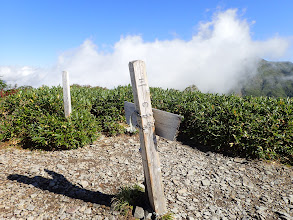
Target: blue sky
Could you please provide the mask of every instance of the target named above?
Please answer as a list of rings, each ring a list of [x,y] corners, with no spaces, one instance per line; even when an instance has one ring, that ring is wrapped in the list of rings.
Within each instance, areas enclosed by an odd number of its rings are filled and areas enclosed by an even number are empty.
[[[293,49],[291,44],[293,35],[293,1],[289,0],[277,1],[269,0],[265,1],[239,0],[208,1],[200,0],[164,0],[134,1],[130,0],[118,1],[110,0],[104,1],[92,0],[0,0],[0,66],[19,67],[23,66],[43,68],[51,68],[58,66],[60,56],[70,56],[81,48],[86,41],[90,41],[89,45],[98,54],[111,54],[115,50],[115,46],[121,39],[130,36],[140,36],[145,45],[148,43],[172,41],[178,39],[185,42],[191,41],[193,37],[198,35],[199,29],[203,23],[208,24],[220,13],[232,9],[237,9],[235,20],[246,23],[249,29],[249,36],[252,43],[266,41],[273,38],[281,38],[289,43],[286,48],[279,56],[271,58],[269,54],[275,52],[264,53],[264,58],[293,61]],[[44,69],[41,70],[44,76]],[[29,75],[28,72],[22,75]],[[212,25],[216,26],[216,22]]]
[[[197,29],[198,22],[209,20],[215,11],[233,8],[238,8],[242,17],[251,22],[255,21],[251,29],[253,39],[262,40],[277,35],[285,37],[293,36],[293,0],[281,1],[256,1],[242,0],[226,1],[180,0],[134,1],[117,1],[109,0],[105,1],[83,0],[77,1],[69,0],[0,0],[0,15],[0,65],[38,65],[51,64],[62,51],[79,46],[86,39],[92,39],[99,47],[106,46],[110,47],[123,36],[130,35],[141,35],[145,41],[163,40],[177,38],[189,40]]]

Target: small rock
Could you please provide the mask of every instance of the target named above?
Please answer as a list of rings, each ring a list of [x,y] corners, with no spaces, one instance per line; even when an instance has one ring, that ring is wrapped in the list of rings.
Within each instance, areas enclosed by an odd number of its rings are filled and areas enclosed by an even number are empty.
[[[76,212],[80,207],[78,206],[74,206],[69,208],[66,210],[66,213],[72,214]]]
[[[145,219],[147,220],[151,220],[152,218],[152,213],[147,211],[145,211]]]
[[[138,218],[139,219],[144,218],[144,209],[142,207],[136,206],[134,214],[134,218]]]
[[[205,216],[211,216],[211,213],[207,211],[202,214]]]
[[[206,179],[204,180],[201,181],[201,182],[203,186],[209,186],[210,185],[210,181]]]
[[[180,183],[178,180],[173,180],[173,183],[178,186]]]
[[[251,188],[255,187],[254,186],[250,179],[248,177],[244,176],[243,177],[243,183],[242,181],[243,185],[243,186]]]
[[[187,209],[191,211],[197,210],[196,209],[196,207],[195,206],[189,205]]]
[[[234,162],[241,163],[245,160],[242,158],[234,158]]]
[[[230,198],[231,196],[231,199],[235,200],[236,199],[236,195],[237,195],[235,191],[233,189],[231,192]]]
[[[176,199],[182,202],[185,202],[185,197],[184,197],[177,195],[176,197],[178,198]],[[175,202],[178,203],[178,201]]]
[[[244,167],[239,167],[239,171],[245,171],[246,168]]]
[[[57,166],[56,167],[61,170],[64,170],[65,169],[63,165],[61,164],[57,164]]]
[[[135,141],[134,140],[130,138],[131,139],[128,139],[129,144],[130,143],[134,143]]]
[[[21,210],[17,209],[18,210],[14,210],[14,215],[19,215],[21,212]]]
[[[177,191],[179,192],[177,193],[182,194],[187,192],[187,189],[185,188],[183,188]]]
[[[92,209],[90,208],[87,209],[83,212],[86,214],[91,214],[92,213]]]
[[[37,195],[39,194],[35,193],[29,196],[32,198],[32,199],[36,197],[37,197]]]
[[[211,220],[218,220],[220,218],[218,216],[214,215],[212,215]]]
[[[267,214],[266,214],[265,210],[266,212],[267,208],[263,206],[257,206],[255,207],[257,211],[256,211],[260,216],[261,217],[265,218]]]
[[[59,214],[60,216],[63,215],[66,208],[66,205],[64,205],[64,207],[63,205],[59,211]]]
[[[89,185],[87,181],[83,180],[84,181],[81,181],[80,185],[84,188],[85,188]]]
[[[33,167],[30,171],[32,173],[38,173],[40,168],[39,166],[37,166]]]
[[[60,217],[61,220],[65,219],[66,218],[66,214],[64,212]],[[42,217],[41,219],[43,219]]]
[[[31,204],[29,206],[28,204],[27,210],[32,211],[35,209],[35,206]]]
[[[86,205],[82,206],[79,210],[79,212],[84,212],[86,210],[87,206],[88,205]]]
[[[293,195],[289,195],[288,199],[289,199],[290,204],[293,204]]]
[[[92,219],[95,220],[103,220],[103,217],[99,215],[97,215]]]

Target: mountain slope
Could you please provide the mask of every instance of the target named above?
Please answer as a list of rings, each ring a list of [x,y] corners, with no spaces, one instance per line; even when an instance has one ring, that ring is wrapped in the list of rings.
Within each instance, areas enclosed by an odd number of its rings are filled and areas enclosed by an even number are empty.
[[[258,96],[281,97],[293,97],[293,63],[289,62],[270,62],[265,60],[261,60],[258,67],[258,74],[253,77],[247,80],[242,86],[240,91],[233,91],[239,93],[243,96],[251,95],[252,96]]]

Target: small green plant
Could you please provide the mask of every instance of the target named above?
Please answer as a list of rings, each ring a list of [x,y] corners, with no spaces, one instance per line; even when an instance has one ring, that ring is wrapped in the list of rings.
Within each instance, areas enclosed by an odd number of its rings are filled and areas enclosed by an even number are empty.
[[[128,216],[126,215],[131,215],[133,210],[134,206],[142,206],[145,202],[145,196],[144,189],[138,185],[136,184],[132,186],[121,187],[119,191],[116,196],[112,199],[112,206],[114,210],[119,211],[121,215]]]
[[[170,212],[168,212],[168,213],[164,215],[159,217],[158,220],[173,220],[174,218],[172,213]]]

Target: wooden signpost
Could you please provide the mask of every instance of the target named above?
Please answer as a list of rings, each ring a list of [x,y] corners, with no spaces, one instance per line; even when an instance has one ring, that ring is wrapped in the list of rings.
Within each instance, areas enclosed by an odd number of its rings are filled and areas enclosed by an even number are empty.
[[[69,117],[71,113],[71,102],[70,89],[69,80],[69,76],[67,71],[63,71],[62,73],[63,89],[63,95],[64,109],[65,117]]]
[[[152,108],[154,120],[155,122],[155,134],[166,139],[173,141],[175,138],[177,134],[182,118],[182,117],[176,114],[171,113],[164,111]],[[127,123],[133,127],[138,127],[137,114],[134,103],[129,102],[125,101],[124,103],[125,115]]]
[[[151,105],[150,92],[146,75],[145,63],[142,61],[134,61],[129,63],[129,67],[134,99],[134,104],[130,103],[125,103],[126,109],[125,107],[126,116],[130,123],[133,113],[137,116],[134,124],[139,128],[139,132],[141,148],[142,159],[147,191],[150,203],[155,212],[160,215],[165,214],[167,211],[166,202],[163,189],[159,156],[157,149],[156,134],[162,134],[163,137],[168,136],[166,133],[171,133],[172,128],[176,128],[174,133],[176,133],[178,127],[181,120],[180,116],[158,110],[152,109]],[[158,115],[156,117],[156,128],[155,125],[154,115]],[[172,138],[172,133],[169,137],[169,139],[174,139],[175,134]],[[160,123],[160,118],[163,119]]]

